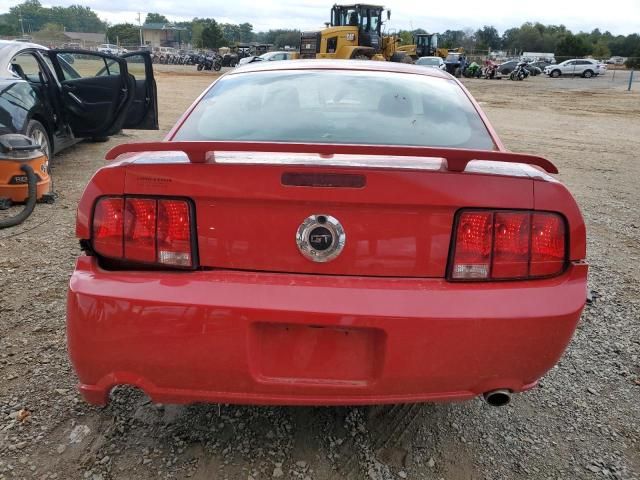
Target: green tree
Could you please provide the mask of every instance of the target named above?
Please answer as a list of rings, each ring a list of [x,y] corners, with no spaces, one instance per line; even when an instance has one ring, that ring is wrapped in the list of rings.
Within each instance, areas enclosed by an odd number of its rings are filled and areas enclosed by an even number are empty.
[[[594,58],[603,59],[608,59],[611,55],[610,49],[609,49],[605,40],[601,39],[594,46],[592,50],[592,54]]]
[[[401,30],[398,33],[398,37],[400,38],[402,46],[403,45],[409,45],[413,44],[413,34],[411,31]]]
[[[559,41],[555,53],[559,57],[581,57],[590,53],[591,48],[582,37],[574,35],[570,32],[569,32]]]
[[[20,33],[19,28],[15,25],[13,25],[9,23],[0,22],[0,36],[18,36]]]
[[[34,37],[39,40],[44,41],[53,41],[51,40],[61,41],[66,40],[64,33],[64,28],[62,25],[54,23],[45,23],[42,27],[38,32],[34,32]]]
[[[476,41],[476,46],[478,49],[485,50],[491,49],[494,50],[501,48],[502,44],[502,40],[496,28],[492,26],[486,26],[486,24],[483,28],[476,31],[474,36]]]
[[[440,39],[441,47],[446,48],[457,48],[461,46],[465,41],[466,35],[464,31],[460,30],[447,30],[442,34],[440,35]]]
[[[235,24],[223,23],[218,25],[222,32],[224,38],[227,43],[231,44],[241,42],[241,34],[240,27]]]
[[[283,31],[275,37],[273,44],[275,48],[281,49],[285,47],[298,48],[300,47],[301,33],[299,30],[291,30],[289,31]]]
[[[139,27],[129,23],[111,25],[106,32],[107,37],[109,42],[115,43],[117,40],[120,44],[127,45],[138,45],[140,41]]]
[[[629,68],[640,69],[640,49],[636,50],[638,51],[633,52],[633,55],[631,56],[626,60],[625,65]]]
[[[201,35],[203,47],[215,49],[227,45],[221,29],[215,20],[211,19],[207,26],[203,29]]]
[[[239,25],[240,41],[244,43],[250,42],[254,40],[253,24],[247,23],[243,23]]]
[[[145,19],[145,23],[170,23],[166,16],[163,15],[158,13],[148,13]]]
[[[53,23],[61,25],[68,31],[91,32],[95,32],[100,33],[105,31],[107,25],[88,7],[77,5],[72,5],[68,7],[55,7],[49,8],[43,7],[38,0],[28,0],[23,3],[11,8],[8,13],[3,16],[3,23],[15,26],[18,31],[20,30],[20,18],[22,18],[22,25],[26,33],[35,32],[42,29],[46,23]]]

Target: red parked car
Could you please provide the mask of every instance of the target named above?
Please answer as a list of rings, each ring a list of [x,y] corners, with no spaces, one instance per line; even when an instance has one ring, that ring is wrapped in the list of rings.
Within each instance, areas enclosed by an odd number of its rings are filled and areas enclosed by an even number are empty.
[[[529,390],[557,362],[572,337],[585,302],[587,278],[585,225],[577,205],[567,189],[550,175],[558,172],[551,162],[535,156],[507,152],[477,103],[457,80],[439,70],[386,62],[309,61],[256,63],[219,77],[182,117],[163,142],[119,145],[106,155],[113,162],[98,171],[87,186],[78,208],[77,231],[84,253],[78,259],[68,293],[68,348],[85,399],[94,404],[106,404],[112,387],[123,384],[139,387],[157,403],[213,402],[246,404],[341,405],[465,400],[481,395],[492,405],[507,404],[512,394]]]

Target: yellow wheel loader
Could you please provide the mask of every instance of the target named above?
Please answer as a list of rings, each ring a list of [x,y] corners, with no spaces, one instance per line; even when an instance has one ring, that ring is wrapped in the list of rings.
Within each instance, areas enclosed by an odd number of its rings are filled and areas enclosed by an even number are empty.
[[[438,49],[438,33],[430,34],[427,33],[423,34],[415,34],[413,37],[413,45],[405,45],[397,47],[397,52],[402,52],[411,57],[414,61],[421,57],[430,56],[439,56],[438,52],[442,49]]]
[[[331,21],[326,24],[328,28],[317,32],[305,32],[301,35],[300,58],[335,59],[361,59],[402,62],[411,62],[411,58],[404,52],[397,50],[398,38],[394,35],[384,35],[382,31],[384,7],[379,5],[359,4],[350,5],[333,5],[331,12]],[[386,18],[390,20],[390,11],[386,10]]]

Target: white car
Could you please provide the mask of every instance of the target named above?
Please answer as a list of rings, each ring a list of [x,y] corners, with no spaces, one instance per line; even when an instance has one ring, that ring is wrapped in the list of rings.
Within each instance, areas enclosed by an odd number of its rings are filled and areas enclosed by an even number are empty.
[[[122,53],[120,47],[114,44],[101,44],[97,49],[98,52],[113,55],[118,55]]]
[[[435,56],[427,56],[418,58],[414,64],[431,68],[436,68],[442,70],[446,70],[446,66],[444,61],[441,57]]]
[[[595,60],[591,59],[571,59],[558,64],[550,65],[545,67],[544,73],[554,78],[557,78],[563,75],[579,75],[585,78],[590,78],[606,72],[606,66]]]
[[[244,65],[250,63],[262,61],[272,61],[291,60],[296,58],[296,52],[282,51],[278,51],[274,52],[268,52],[259,56],[247,57],[240,59],[239,65]]]

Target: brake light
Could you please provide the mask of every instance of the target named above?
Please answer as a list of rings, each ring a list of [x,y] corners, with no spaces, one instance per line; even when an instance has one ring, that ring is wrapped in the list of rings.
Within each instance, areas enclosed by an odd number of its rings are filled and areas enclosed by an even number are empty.
[[[124,199],[112,197],[105,197],[98,202],[95,208],[92,228],[93,246],[94,250],[98,251],[103,255],[114,258],[121,258],[123,255],[123,239]]]
[[[171,200],[159,200],[158,207],[157,241],[158,251],[157,259],[159,263],[170,265],[185,266],[191,266],[191,234],[189,207],[187,203],[183,201]]]
[[[564,270],[566,262],[566,227],[563,218],[559,214],[519,211],[462,211],[458,216],[449,278],[453,280],[496,280],[538,278],[559,274]]]
[[[94,212],[92,231],[93,235],[92,242],[94,251],[104,257],[142,264],[158,264],[182,267],[194,267],[193,245],[191,231],[192,226],[190,204],[185,200],[130,197],[105,197],[98,200]]]

